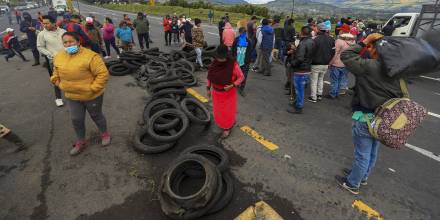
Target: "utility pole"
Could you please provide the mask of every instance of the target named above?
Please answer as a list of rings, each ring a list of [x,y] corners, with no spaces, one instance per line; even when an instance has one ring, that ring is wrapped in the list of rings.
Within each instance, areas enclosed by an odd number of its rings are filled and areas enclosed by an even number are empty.
[[[291,18],[293,18],[294,10],[295,4],[295,0],[292,0],[292,5]]]

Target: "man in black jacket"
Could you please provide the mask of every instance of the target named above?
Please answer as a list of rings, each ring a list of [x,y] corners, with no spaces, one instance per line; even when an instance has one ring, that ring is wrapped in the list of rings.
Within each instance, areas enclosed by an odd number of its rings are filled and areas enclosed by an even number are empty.
[[[288,113],[301,114],[304,106],[304,95],[305,85],[309,79],[311,71],[312,58],[313,42],[311,34],[312,30],[309,26],[302,27],[300,37],[301,39],[297,49],[296,53],[291,62],[291,73],[293,73],[292,83],[294,83],[295,93],[296,94],[295,109],[287,108]]]
[[[323,89],[323,84],[325,73],[327,72],[329,64],[334,55],[335,40],[328,34],[329,28],[323,23],[318,24],[319,32],[314,40],[313,51],[312,53],[313,55],[311,71],[311,96],[307,99],[311,102],[315,103],[322,99]]]
[[[252,42],[247,35],[245,27],[241,27],[240,29],[239,27],[239,36],[235,38],[232,48],[232,54],[236,59],[243,73],[245,78],[239,87],[239,93],[241,96],[245,96],[244,90],[246,83],[247,76],[249,71],[249,66],[251,62],[252,57],[252,53],[253,47]]]
[[[24,12],[23,15],[23,19],[24,19],[20,25],[20,31],[24,33],[26,33],[28,40],[28,44],[32,51],[34,58],[34,64],[31,66],[35,66],[40,65],[40,55],[36,45],[37,38],[36,31],[40,29],[40,24],[37,20],[32,18],[30,14],[28,12]]]
[[[360,185],[366,185],[368,176],[374,166],[378,155],[379,141],[373,138],[369,132],[367,120],[371,121],[374,117],[375,109],[387,101],[393,98],[402,98],[404,94],[401,89],[400,78],[396,77],[388,77],[384,71],[381,62],[377,59],[379,56],[375,47],[375,42],[381,39],[383,35],[375,33],[370,35],[361,44],[352,46],[348,49],[342,52],[341,59],[346,67],[355,77],[355,85],[354,94],[352,102],[352,135],[355,148],[354,159],[352,169],[343,169],[345,177],[339,176],[335,176],[338,184],[353,194],[359,194],[359,189]],[[359,54],[366,45],[372,59],[364,59]]]

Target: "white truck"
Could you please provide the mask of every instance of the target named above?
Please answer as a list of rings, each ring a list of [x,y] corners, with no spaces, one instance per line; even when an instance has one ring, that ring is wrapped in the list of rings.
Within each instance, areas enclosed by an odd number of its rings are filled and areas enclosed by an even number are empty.
[[[435,4],[431,4],[423,5],[420,13],[399,13],[394,15],[384,26],[383,31],[386,32],[385,29],[391,27],[392,36],[405,37],[419,37],[424,33],[429,30],[435,30],[440,31],[440,1],[437,0]]]
[[[67,5],[66,0],[52,0],[52,6],[57,13],[59,15],[63,15],[67,10]]]

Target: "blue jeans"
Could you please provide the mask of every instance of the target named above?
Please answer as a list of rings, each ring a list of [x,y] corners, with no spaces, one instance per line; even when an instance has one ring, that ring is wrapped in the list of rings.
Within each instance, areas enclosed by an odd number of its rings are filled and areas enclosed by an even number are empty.
[[[311,74],[307,74],[301,75],[303,74],[298,74],[294,73],[292,78],[292,82],[294,82],[295,92],[296,96],[295,107],[297,109],[302,109],[304,106],[304,100],[305,86],[308,81],[309,81],[310,75]]]
[[[330,96],[335,97],[337,97],[339,94],[339,90],[344,87],[344,83],[346,87],[347,85],[347,70],[344,68],[346,67],[337,67],[331,66],[330,69],[330,75],[331,83]]]
[[[275,49],[278,49],[278,59],[282,62],[284,62],[284,58],[285,42],[283,40],[279,39],[275,41]]]
[[[244,76],[244,80],[243,81],[239,87],[240,90],[244,90],[246,83],[247,78],[249,70],[249,64],[245,64],[242,66],[240,66],[241,71],[242,71]]]
[[[354,159],[352,168],[351,172],[347,177],[347,182],[351,185],[349,186],[359,187],[362,180],[367,180],[372,168],[374,167],[378,155],[379,141],[373,138],[369,132],[368,129],[367,123],[356,121],[358,120],[352,120],[352,132],[353,142],[355,146],[354,155]]]

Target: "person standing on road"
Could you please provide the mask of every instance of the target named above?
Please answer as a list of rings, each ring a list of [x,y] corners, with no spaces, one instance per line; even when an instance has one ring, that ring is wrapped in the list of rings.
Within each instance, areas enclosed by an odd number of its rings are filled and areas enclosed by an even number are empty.
[[[201,20],[197,18],[195,20],[195,26],[192,31],[193,35],[193,45],[195,49],[197,56],[196,63],[198,63],[202,69],[203,67],[202,52],[204,41],[204,37],[203,30],[201,27]]]
[[[224,27],[222,39],[224,45],[226,45],[231,51],[235,37],[235,32],[232,27],[232,25],[228,22],[227,21]]]
[[[260,45],[262,57],[261,60],[261,66],[262,68],[258,71],[265,76],[271,76],[271,57],[275,39],[274,32],[273,28],[269,25],[269,20],[267,19],[263,19],[262,24],[263,25],[260,32],[261,36],[261,47]]]
[[[260,24],[256,29],[255,34],[256,38],[255,47],[256,54],[257,56],[252,68],[252,71],[259,73],[258,71],[262,69],[261,67],[262,61],[262,53],[261,46],[262,36],[261,31],[263,18],[260,22]]]
[[[185,42],[189,44],[191,44],[193,43],[192,30],[194,26],[191,23],[191,19],[189,18],[184,22],[183,29],[182,27],[184,34]]]
[[[381,63],[378,59],[379,55],[375,46],[375,42],[383,38],[383,35],[375,33],[370,35],[361,43],[352,46],[342,52],[341,59],[347,68],[355,77],[355,88],[352,103],[352,132],[354,148],[354,157],[352,169],[343,169],[344,176],[335,176],[338,184],[345,189],[355,195],[359,194],[359,189],[361,185],[367,185],[367,180],[374,166],[378,156],[379,141],[373,138],[368,130],[367,120],[373,120],[375,109],[387,101],[394,98],[402,98],[404,94],[401,89],[399,77],[389,77],[385,74]],[[372,59],[366,59],[361,57],[360,53],[365,46],[370,54]]]
[[[252,42],[247,35],[246,30],[247,29],[243,27],[239,29],[239,35],[234,41],[232,49],[232,53],[240,67],[241,70],[244,75],[244,79],[240,86],[238,87],[239,91],[240,96],[245,96],[244,90],[248,73],[249,71],[249,66],[251,62],[252,52],[253,51]]]
[[[244,79],[244,77],[238,63],[233,59],[228,57],[229,52],[227,47],[222,44],[217,47],[216,58],[210,66],[208,71],[207,94],[208,98],[212,98],[214,121],[223,131],[220,138],[223,139],[229,137],[231,130],[236,122],[237,106],[237,93],[236,88],[241,84]]]
[[[173,16],[171,24],[171,31],[174,45],[175,44],[179,44],[180,42],[180,38],[179,34],[180,36],[179,22],[177,16]]]
[[[209,24],[211,24],[212,25],[214,14],[212,10],[209,10],[208,14]]]
[[[15,10],[15,14],[17,22],[17,24],[20,24],[22,19],[21,18],[21,12],[19,10]]]
[[[284,31],[284,35],[285,45],[287,45],[291,43],[295,43],[296,37],[296,31],[294,25],[294,20],[292,19],[290,19],[285,22]]]
[[[56,21],[50,15],[44,15],[43,18],[43,23],[44,29],[38,34],[37,39],[37,48],[39,52],[43,54],[46,60],[47,65],[47,69],[50,77],[52,77],[53,73],[53,59],[55,55],[64,49],[62,38],[62,36],[66,31],[56,26]],[[64,105],[59,87],[54,85],[55,95],[56,99],[55,100],[56,106],[60,107]]]
[[[68,14],[66,14],[63,16],[64,20],[63,29],[67,31],[68,32],[75,32],[79,37],[80,35],[80,41],[81,45],[85,47],[89,47],[90,45],[90,39],[87,34],[86,34],[82,25],[78,24],[73,20],[78,20],[78,16],[72,16],[72,17]]]
[[[101,31],[95,26],[94,27],[94,22],[93,18],[89,17],[87,17],[86,20],[85,31],[87,34],[90,40],[90,49],[99,54],[103,53],[102,52],[102,48],[103,42],[101,35]]]
[[[324,81],[324,76],[328,69],[328,66],[334,55],[335,40],[328,34],[329,28],[323,23],[318,24],[319,31],[316,38],[313,41],[313,56],[311,70],[311,94],[308,101],[315,103],[322,100]]]
[[[171,44],[171,20],[169,15],[166,15],[163,20],[162,24],[164,29],[165,45],[166,46],[170,46]]]
[[[218,24],[219,36],[220,40],[220,44],[223,44],[223,32],[225,27],[226,21],[226,17],[222,17]]]
[[[145,39],[145,45],[146,49],[149,49],[149,31],[150,25],[148,19],[143,16],[145,15],[141,12],[138,12],[137,16],[138,17],[134,20],[133,25],[136,30],[138,38],[139,44],[141,50],[144,50],[144,42],[143,42]]]
[[[58,86],[64,92],[70,111],[73,126],[76,134],[77,140],[69,154],[73,156],[82,152],[87,145],[86,139],[85,116],[87,111],[101,132],[101,141],[102,146],[106,146],[110,144],[111,138],[108,132],[106,119],[102,111],[103,97],[104,90],[108,80],[108,70],[100,55],[87,48],[80,46],[80,38],[75,32],[67,32],[62,35],[64,50],[55,55],[54,60],[54,71],[50,81]]]
[[[311,28],[307,26],[303,26],[301,30],[300,38],[301,38],[296,52],[291,62],[291,66],[293,75],[291,82],[294,83],[295,93],[296,96],[295,101],[295,105],[294,109],[291,108],[287,109],[287,112],[295,114],[303,114],[304,100],[305,86],[309,79],[311,72],[312,57],[313,47],[313,42],[311,32]]]
[[[8,18],[9,25],[12,26],[13,25],[11,12],[10,9],[6,9],[6,15]]]
[[[119,49],[116,45],[115,40],[115,35],[114,33],[115,31],[112,19],[106,16],[102,31],[103,33],[103,39],[105,44],[107,57],[106,55],[105,59],[107,59],[111,58],[110,47],[111,45],[113,48],[116,52],[118,56],[118,59],[120,53]]]
[[[14,30],[10,28],[7,28],[5,31],[6,34],[4,35],[3,40],[3,47],[7,49],[8,49],[8,53],[5,57],[6,62],[8,62],[10,58],[15,57],[13,56],[18,55],[24,62],[28,62],[30,60],[27,60],[21,52],[21,47],[19,42],[17,38],[14,33]]]
[[[132,29],[128,26],[126,21],[122,20],[119,26],[120,27],[116,29],[116,36],[119,40],[121,44],[121,48],[125,51],[130,51],[133,46],[133,38]]]
[[[330,71],[331,88],[329,94],[324,97],[331,99],[336,99],[338,96],[341,88],[347,87],[348,73],[343,62],[342,62],[340,57],[342,52],[347,49],[352,45],[355,44],[355,36],[350,34],[350,25],[345,24],[340,27],[340,34],[338,38],[335,43],[335,54],[330,62],[329,73]]]
[[[275,20],[274,18],[274,24],[273,22],[272,28],[274,29],[275,41],[275,46],[274,48],[278,50],[278,57],[275,57],[282,63],[284,63],[284,52],[285,48],[284,43],[284,28],[281,26],[279,17],[278,19],[277,17]]]
[[[252,16],[250,21],[247,23],[246,28],[247,35],[248,37],[251,41],[252,49],[253,49],[251,57],[252,61],[255,61],[257,56],[256,47],[256,40],[257,42],[256,34],[256,30],[257,26],[256,25],[257,21],[257,17],[256,16]]]
[[[34,64],[31,66],[35,66],[40,65],[40,55],[37,49],[36,43],[37,39],[37,34],[36,36],[37,30],[41,29],[40,28],[40,24],[36,19],[32,19],[31,15],[27,12],[23,12],[23,20],[20,25],[20,31],[24,33],[26,33],[28,40],[28,44],[32,51],[32,53],[34,57]]]

